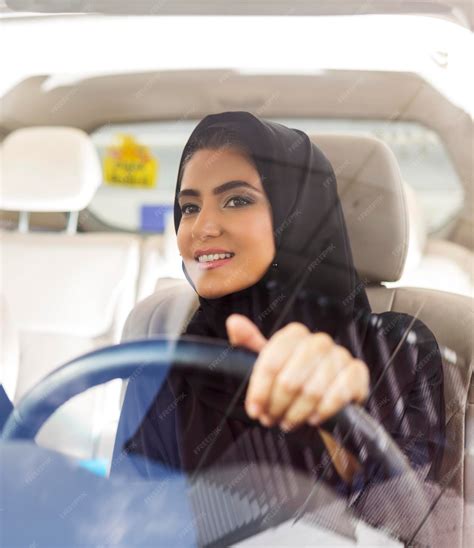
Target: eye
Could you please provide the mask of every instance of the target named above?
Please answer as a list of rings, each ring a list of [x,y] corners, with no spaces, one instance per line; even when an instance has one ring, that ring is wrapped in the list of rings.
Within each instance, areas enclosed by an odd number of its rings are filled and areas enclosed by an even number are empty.
[[[197,208],[199,207],[193,204],[183,204],[185,205],[181,206],[181,211],[182,215],[188,215],[194,212],[192,209],[193,208]]]
[[[242,196],[235,196],[233,197],[232,197],[227,201],[226,205],[233,203],[234,205],[229,206],[231,207],[242,207],[250,204],[254,202],[251,198]]]

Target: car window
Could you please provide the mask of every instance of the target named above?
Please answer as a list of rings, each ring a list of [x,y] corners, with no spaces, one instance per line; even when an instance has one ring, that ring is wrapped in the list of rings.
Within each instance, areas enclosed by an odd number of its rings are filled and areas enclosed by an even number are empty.
[[[450,42],[456,25],[429,17],[369,16],[361,2],[353,16],[303,17],[290,4],[284,17],[163,17],[166,0],[155,3],[150,17],[83,15],[22,17],[5,32],[10,47],[2,88],[7,112],[0,123],[2,171],[11,181],[9,210],[0,213],[2,244],[2,339],[7,341],[0,354],[0,487],[0,544],[7,546],[425,546],[462,546],[473,506],[471,494],[472,412],[472,301],[471,250],[460,246],[459,233],[468,226],[465,134],[470,98],[466,82],[464,38]],[[377,137],[392,150],[404,182],[415,191],[430,239],[414,228],[400,194],[400,176],[386,147],[353,137]],[[326,137],[327,157],[291,128]],[[338,85],[319,97],[318,79],[330,75]],[[360,85],[365,75],[380,82],[369,93]],[[198,143],[187,141],[198,123],[202,131]],[[438,109],[435,97],[444,95],[446,111]],[[347,172],[343,156],[356,150]],[[42,188],[48,200],[31,198]],[[261,399],[248,395],[257,385]],[[72,161],[88,150],[79,166]],[[36,206],[54,210],[29,213]],[[343,104],[352,96],[354,109]],[[63,191],[75,200],[62,201]]]
[[[92,137],[102,161],[104,179],[88,209],[105,223],[128,230],[146,233],[160,233],[164,231],[166,215],[170,212],[173,201],[173,193],[181,152],[186,141],[198,121],[192,120],[178,120],[169,122],[118,124],[109,124],[94,131]],[[414,122],[403,121],[281,118],[274,120],[311,134],[324,133],[348,133],[356,135],[372,135],[384,141],[395,154],[404,180],[414,189],[429,233],[438,230],[454,216],[462,206],[464,196],[462,185],[444,146],[436,132]]]

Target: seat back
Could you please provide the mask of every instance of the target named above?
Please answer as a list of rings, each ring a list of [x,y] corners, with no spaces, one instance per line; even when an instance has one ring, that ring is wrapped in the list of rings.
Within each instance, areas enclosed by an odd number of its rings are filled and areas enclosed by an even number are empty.
[[[141,261],[137,295],[137,301],[142,300],[154,292],[157,281],[161,278],[170,278],[185,279],[184,274],[181,268],[181,258],[179,255],[174,229],[171,225],[172,218],[167,224],[167,229],[163,235],[155,235],[146,237],[142,246]]]
[[[455,453],[450,455],[450,466],[459,467],[457,471],[452,470],[453,474],[452,484],[460,493],[468,473],[472,485],[474,481],[474,470],[467,466],[469,460],[468,455],[474,455],[474,418],[472,408],[473,382],[473,366],[474,360],[472,335],[474,331],[474,308],[472,299],[459,295],[427,289],[415,288],[396,288],[388,289],[380,287],[368,289],[367,293],[374,312],[394,311],[407,313],[417,317],[427,325],[433,333],[440,347],[444,368],[444,381],[448,443]]]
[[[139,261],[140,241],[138,236],[106,233],[75,234],[71,222],[66,232],[28,232],[27,217],[21,231],[1,231],[0,236],[2,255],[1,270],[2,288],[17,323],[20,352],[19,369],[14,398],[15,402],[47,374],[67,361],[93,349],[118,342],[128,313],[135,303]],[[101,181],[101,170],[98,156],[87,134],[72,128],[30,128],[11,133],[3,143],[3,184],[0,207],[7,210],[17,209],[23,214],[32,211],[78,211],[87,205]],[[37,440],[41,445],[84,458],[99,456],[101,432],[118,420],[121,380],[86,392],[71,400],[53,415],[38,435]]]
[[[181,266],[181,258],[179,254],[174,226],[174,219],[173,215],[168,215],[166,219],[165,230],[162,235],[154,235],[146,237],[143,247],[142,254],[137,296],[137,300],[141,300],[153,293],[158,279],[161,278],[172,278],[185,279]]]
[[[407,258],[402,276],[397,282],[386,283],[387,287],[401,287],[405,286],[435,289],[472,297],[474,296],[474,254],[471,250],[451,241],[430,237],[427,232],[426,221],[415,191],[407,182],[403,186],[408,207],[407,212],[409,219],[409,238]]]
[[[440,474],[444,485],[461,495],[465,503],[460,511],[464,515],[456,516],[459,520],[457,524],[451,523],[452,527],[462,527],[464,539],[459,538],[459,545],[472,547],[474,540],[474,397],[474,359],[473,344],[474,322],[474,304],[472,299],[461,295],[421,288],[368,288],[369,300],[374,312],[390,311],[407,313],[417,317],[427,325],[435,336],[440,347],[443,365],[444,379],[444,393],[446,409],[446,434],[448,450],[445,455]]]

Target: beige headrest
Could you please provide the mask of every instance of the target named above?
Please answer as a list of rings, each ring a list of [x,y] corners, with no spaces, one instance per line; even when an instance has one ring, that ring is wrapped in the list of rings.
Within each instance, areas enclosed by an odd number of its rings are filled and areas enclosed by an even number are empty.
[[[65,212],[82,210],[89,204],[102,180],[102,173],[98,154],[89,136],[81,130],[68,127],[31,127],[17,130],[8,135],[2,143],[1,164],[2,179],[0,193],[0,209],[12,211],[43,212],[61,211]]]
[[[406,200],[409,225],[409,241],[405,266],[405,272],[409,272],[416,268],[420,263],[424,254],[427,241],[427,236],[426,223],[424,213],[421,207],[415,190],[404,180],[403,185]]]
[[[379,283],[385,281],[397,281],[401,276],[406,258],[408,241],[408,220],[402,180],[398,164],[394,154],[386,144],[371,136],[343,134],[318,134],[310,136],[311,140],[321,149],[331,163],[336,175],[339,194],[350,238],[354,261],[361,278],[369,283]]]

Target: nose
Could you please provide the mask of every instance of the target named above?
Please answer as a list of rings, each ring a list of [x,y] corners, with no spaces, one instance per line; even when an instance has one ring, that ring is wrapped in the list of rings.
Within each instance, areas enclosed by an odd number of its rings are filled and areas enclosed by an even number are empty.
[[[219,236],[222,232],[222,228],[218,217],[218,213],[209,207],[207,208],[203,207],[196,217],[192,229],[192,238],[200,240],[204,240],[208,238]]]

